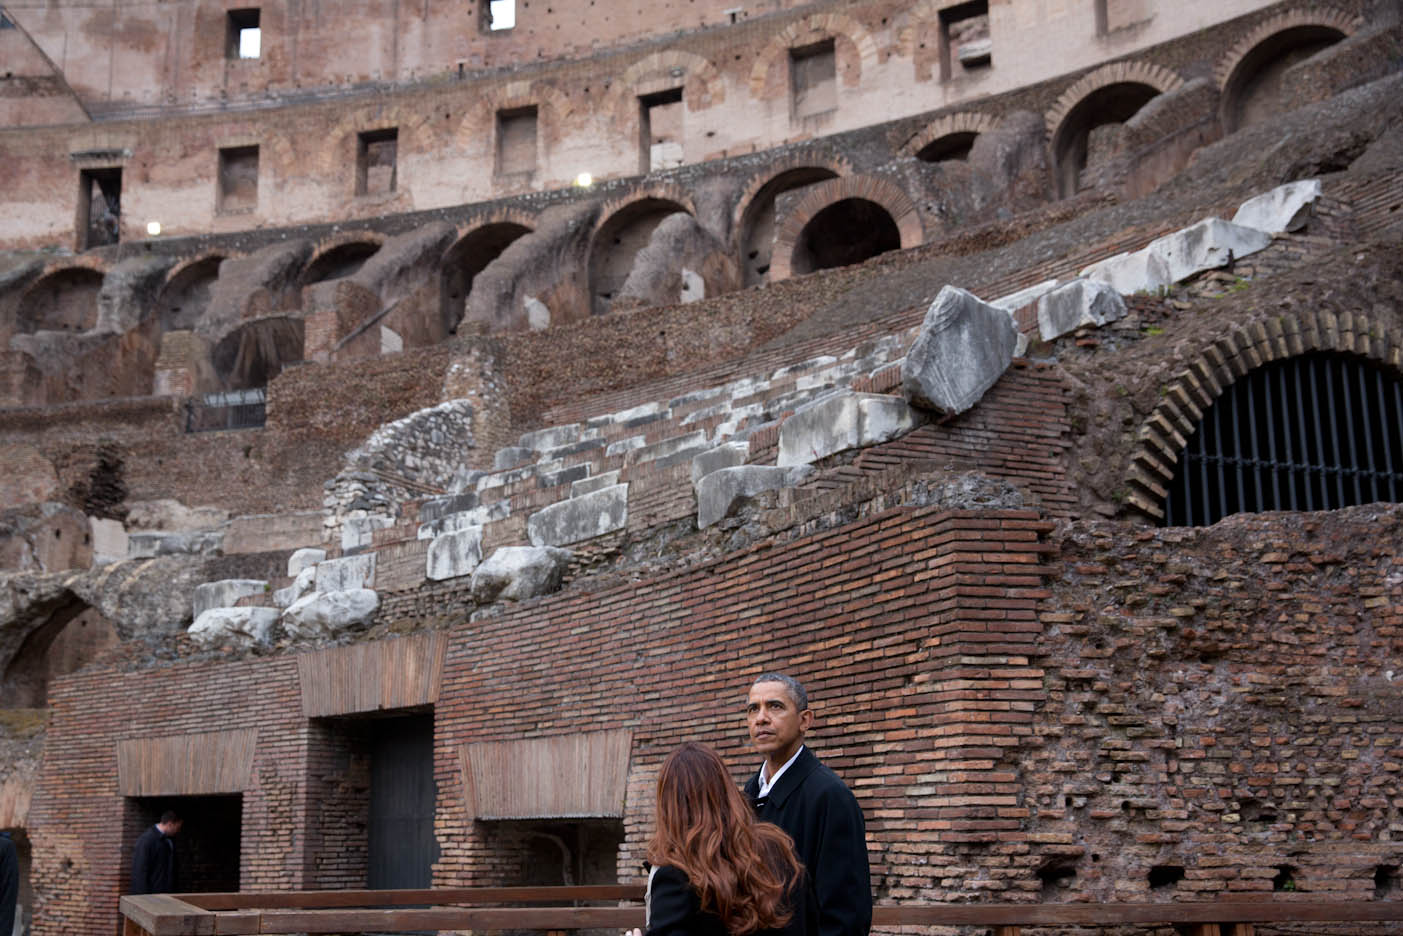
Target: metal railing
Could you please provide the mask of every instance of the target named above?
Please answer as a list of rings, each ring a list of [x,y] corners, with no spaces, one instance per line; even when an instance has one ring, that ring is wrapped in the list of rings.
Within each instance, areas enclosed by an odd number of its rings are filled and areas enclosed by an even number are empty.
[[[185,403],[185,433],[193,433],[211,431],[262,428],[266,421],[266,388],[261,388],[248,389],[210,394],[189,398]]]
[[[537,930],[552,933],[594,928],[621,930],[643,926],[642,885],[572,887],[523,887],[366,891],[330,891],[122,896],[123,936],[193,936],[197,934],[400,933],[428,930]],[[997,936],[1017,936],[1021,926],[1180,926],[1199,936],[1250,936],[1256,923],[1366,923],[1403,921],[1403,901],[1320,901],[1301,893],[1288,899],[1265,895],[1261,898],[1154,903],[985,904],[981,903],[880,905],[874,908],[873,928],[912,926],[971,926],[993,928]],[[578,906],[578,902],[613,902],[614,906]],[[501,906],[528,903],[547,904],[542,906]]]

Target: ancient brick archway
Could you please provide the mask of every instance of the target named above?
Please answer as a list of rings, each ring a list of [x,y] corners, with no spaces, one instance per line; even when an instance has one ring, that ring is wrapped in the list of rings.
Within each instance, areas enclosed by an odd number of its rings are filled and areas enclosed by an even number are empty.
[[[379,251],[385,239],[384,235],[369,231],[362,231],[343,234],[322,243],[314,251],[304,268],[299,281],[303,286],[352,275],[372,256]]]
[[[157,300],[162,332],[176,330],[192,330],[196,328],[209,304],[211,287],[218,276],[220,264],[229,256],[222,251],[204,251],[179,263],[169,271]]]
[[[461,233],[458,239],[444,252],[440,265],[440,304],[443,327],[446,332],[453,333],[462,319],[475,278],[515,241],[533,231],[536,220],[523,212],[508,211],[495,213],[491,218],[480,220]]]
[[[877,248],[865,255],[871,256],[886,249],[904,249],[923,243],[924,232],[915,204],[905,192],[888,181],[870,176],[848,176],[816,184],[794,205],[777,230],[770,276],[772,281],[838,264],[817,261],[813,257],[816,237],[820,244],[835,231],[850,227],[845,225],[817,230],[812,225],[823,213],[844,203],[853,203],[842,209],[859,213],[865,221],[886,229],[881,215],[885,214],[891,225],[891,230],[876,231],[873,243]],[[853,263],[862,258],[860,245],[852,243],[850,250],[828,241],[827,248],[838,248],[833,256]]]
[[[734,247],[739,253],[744,285],[749,286],[764,282],[770,270],[775,239],[775,200],[784,192],[836,178],[851,173],[851,166],[841,159],[810,158],[801,156],[792,158],[755,176],[748,185],[738,201],[733,226]]]
[[[647,244],[652,233],[665,218],[678,213],[686,213],[695,217],[696,211],[691,199],[679,186],[660,186],[635,193],[626,199],[608,203],[600,211],[599,220],[591,237],[588,266],[589,294],[592,314],[603,314],[608,311],[614,297],[627,279],[637,253]]]
[[[968,152],[969,146],[977,135],[993,129],[999,123],[996,117],[977,112],[965,111],[943,115],[914,136],[901,147],[900,153],[904,156],[914,156],[925,161],[933,162],[945,158],[952,158],[950,154],[957,151]]]
[[[1220,117],[1226,134],[1268,116],[1270,101],[1259,100],[1273,97],[1282,72],[1292,64],[1354,33],[1360,24],[1357,17],[1327,5],[1288,9],[1261,22],[1234,44],[1215,66],[1214,76],[1221,91]]]
[[[1104,66],[1084,75],[1063,92],[1045,117],[1045,125],[1051,129],[1050,149],[1055,183],[1060,197],[1068,197],[1076,193],[1081,171],[1087,163],[1089,138],[1093,129],[1106,124],[1125,122],[1153,97],[1182,87],[1183,79],[1171,70],[1146,62],[1126,61]]]
[[[1316,351],[1337,352],[1361,357],[1396,370],[1398,361],[1403,360],[1403,339],[1362,314],[1319,311],[1263,318],[1238,327],[1207,346],[1164,388],[1160,402],[1138,430],[1139,441],[1131,456],[1126,476],[1127,503],[1143,515],[1160,522],[1164,519],[1163,501],[1174,478],[1183,449],[1205,412],[1233,383],[1264,364]]]
[[[19,299],[16,323],[18,333],[31,333],[42,330],[53,331],[80,332],[88,331],[96,325],[98,312],[97,297],[105,276],[105,272],[90,265],[71,265],[49,270],[33,282]]]

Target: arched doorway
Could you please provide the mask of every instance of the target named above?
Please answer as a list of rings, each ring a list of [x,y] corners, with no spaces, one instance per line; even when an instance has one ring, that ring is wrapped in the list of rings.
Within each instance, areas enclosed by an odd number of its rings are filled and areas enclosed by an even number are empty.
[[[791,273],[800,274],[858,263],[877,255],[901,247],[901,236],[897,223],[883,206],[868,200],[854,197],[837,201],[815,214],[804,227],[794,247],[791,268]]]
[[[104,273],[83,267],[71,267],[52,272],[34,283],[20,302],[17,319],[20,333],[32,333],[43,330],[79,333],[89,331],[96,325],[98,312],[97,297],[104,280]]]
[[[324,281],[338,279],[352,275],[360,269],[368,259],[379,251],[380,243],[365,241],[350,241],[329,249],[319,255],[308,264],[301,277],[301,284],[305,286]]]
[[[217,375],[226,391],[263,387],[280,373],[284,364],[302,361],[304,352],[304,322],[299,319],[284,317],[270,317],[247,322],[229,333],[215,345],[211,357]]]
[[[1161,91],[1153,85],[1137,82],[1116,82],[1099,88],[1083,97],[1066,115],[1055,131],[1052,140],[1052,152],[1056,186],[1059,198],[1072,197],[1081,187],[1083,172],[1109,154],[1118,141],[1116,131]]]
[[[1272,34],[1256,45],[1240,59],[1224,85],[1222,100],[1222,117],[1224,133],[1231,133],[1248,126],[1270,120],[1290,109],[1292,95],[1284,86],[1285,73],[1293,66],[1345,38],[1344,32],[1331,25],[1298,25]]]
[[[797,167],[783,172],[766,182],[754,195],[742,215],[741,234],[743,285],[752,286],[766,281],[770,269],[775,241],[776,199],[783,193],[797,188],[838,177],[838,173],[826,167]]]
[[[531,232],[530,228],[515,222],[496,222],[484,225],[467,233],[445,252],[441,265],[441,308],[443,329],[448,333],[454,333],[465,312],[467,302],[475,279],[490,263],[498,258],[511,243]]]
[[[596,230],[590,249],[589,272],[591,312],[596,315],[608,313],[614,298],[627,279],[637,254],[648,242],[653,232],[666,216],[688,211],[684,206],[667,198],[645,197],[624,206],[614,213]]]

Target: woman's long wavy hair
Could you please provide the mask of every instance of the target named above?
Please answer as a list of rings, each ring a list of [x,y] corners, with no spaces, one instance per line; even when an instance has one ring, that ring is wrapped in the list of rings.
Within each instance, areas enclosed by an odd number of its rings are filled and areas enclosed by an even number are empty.
[[[648,847],[648,858],[653,864],[670,865],[684,872],[699,896],[702,909],[717,914],[729,933],[737,935],[783,926],[793,915],[786,901],[791,888],[800,881],[802,869],[789,836],[776,825],[758,821],[718,755],[705,745],[689,741],[670,754],[663,764],[657,782],[656,832]]]

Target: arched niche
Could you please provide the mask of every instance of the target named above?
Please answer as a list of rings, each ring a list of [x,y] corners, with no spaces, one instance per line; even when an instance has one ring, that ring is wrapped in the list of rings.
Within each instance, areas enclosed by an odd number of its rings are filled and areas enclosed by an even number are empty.
[[[236,390],[263,387],[280,373],[285,364],[300,362],[304,355],[304,321],[297,318],[276,316],[252,320],[241,325],[224,336],[213,348],[211,358],[216,373],[224,390]]]
[[[221,255],[212,255],[197,260],[178,268],[168,280],[157,299],[162,332],[177,330],[194,330],[200,322],[209,305],[212,285],[218,277],[220,265],[225,258]]]
[[[628,277],[637,254],[648,242],[653,232],[664,218],[680,212],[690,213],[681,203],[664,197],[647,196],[630,202],[608,216],[595,232],[590,248],[589,277],[592,314],[604,314],[609,311],[612,301]]]
[[[510,221],[501,221],[482,225],[466,233],[445,252],[441,265],[441,303],[442,325],[446,333],[453,333],[462,319],[475,278],[512,243],[533,230],[523,224]]]
[[[79,333],[89,331],[96,325],[98,313],[97,297],[104,280],[103,272],[85,267],[69,267],[54,271],[40,278],[28,290],[19,305],[17,320],[19,332],[55,331]]]
[[[1289,68],[1345,38],[1347,34],[1339,26],[1326,23],[1308,23],[1290,26],[1263,38],[1240,58],[1228,76],[1223,87],[1221,114],[1224,133],[1231,133],[1250,125],[1266,122],[1290,109],[1292,96],[1283,85],[1284,76]]]
[[[790,270],[792,274],[801,274],[858,263],[902,246],[900,230],[895,220],[884,206],[866,199],[853,197],[840,200],[824,208],[812,217],[803,228],[793,248]]]
[[[1162,91],[1153,85],[1131,81],[1106,84],[1089,93],[1070,109],[1055,130],[1052,139],[1052,152],[1056,186],[1060,198],[1072,197],[1079,190],[1082,173],[1094,159],[1094,140],[1108,134],[1098,134],[1097,130],[1123,124]]]
[[[375,241],[351,240],[329,248],[315,255],[303,272],[300,279],[303,286],[325,281],[343,278],[354,274],[363,266],[368,259],[379,251],[381,244]]]
[[[741,259],[744,286],[752,286],[766,281],[771,266],[776,232],[775,200],[783,193],[797,188],[838,177],[839,173],[833,169],[821,166],[798,166],[784,171],[765,182],[751,198],[743,212],[740,231]]]
[[[36,626],[30,631],[6,665],[0,688],[0,708],[47,708],[47,690],[52,679],[73,672],[99,659],[120,642],[116,629],[100,612],[72,594],[66,592]]]

